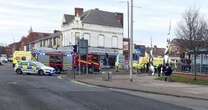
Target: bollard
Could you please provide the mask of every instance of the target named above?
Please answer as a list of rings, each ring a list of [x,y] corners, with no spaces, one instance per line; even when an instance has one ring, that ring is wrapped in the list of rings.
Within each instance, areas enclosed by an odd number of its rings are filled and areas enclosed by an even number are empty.
[[[102,80],[105,81],[107,80],[106,76],[106,72],[103,71],[102,74]]]
[[[112,72],[110,72],[112,71],[108,72],[108,81],[111,81],[112,79]]]
[[[101,71],[102,76],[102,80],[105,81],[111,81],[112,79],[112,72],[111,71],[107,72],[103,71],[102,73]]]

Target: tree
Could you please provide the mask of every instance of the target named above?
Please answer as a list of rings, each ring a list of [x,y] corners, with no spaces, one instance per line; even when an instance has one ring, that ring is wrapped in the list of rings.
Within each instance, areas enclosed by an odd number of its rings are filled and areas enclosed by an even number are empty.
[[[180,21],[176,30],[176,35],[180,40],[178,42],[179,45],[186,49],[186,51],[192,51],[194,55],[194,70],[195,78],[193,79],[196,79],[196,58],[198,49],[203,48],[207,46],[206,40],[208,39],[208,26],[206,21],[200,14],[198,9],[190,8],[188,10],[187,9],[183,15],[183,18],[181,22]]]

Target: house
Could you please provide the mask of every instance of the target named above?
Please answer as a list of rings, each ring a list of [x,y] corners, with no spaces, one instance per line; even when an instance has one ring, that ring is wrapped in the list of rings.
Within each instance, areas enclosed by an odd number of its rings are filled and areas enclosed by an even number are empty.
[[[35,44],[34,41],[44,38],[50,35],[51,35],[51,33],[47,33],[37,32],[30,32],[28,36],[25,38],[27,39],[26,42],[23,43],[25,43],[24,48],[24,50],[29,51],[33,50],[35,48]]]
[[[177,57],[184,58],[185,56],[185,52],[186,52],[185,48],[183,48],[182,44],[181,46],[182,43],[180,42],[182,42],[186,43],[187,41],[180,39],[174,39],[170,42],[169,46],[170,50],[170,56],[173,57]]]
[[[150,50],[153,49],[153,56],[156,57],[163,57],[165,52],[165,48],[159,48],[156,46],[152,47],[153,48],[149,47],[146,47],[146,51],[149,55],[150,54]]]
[[[85,12],[83,8],[75,8],[75,13],[76,14],[72,15],[65,14],[63,18],[62,27],[62,46],[65,47],[69,46],[77,45],[79,39],[83,38],[88,40],[89,49],[88,53],[95,53],[101,55],[105,55],[106,52],[110,55],[116,55],[119,53],[123,53],[123,13],[110,12],[97,9],[93,9],[86,11]]]
[[[61,43],[60,39],[61,35],[61,31],[55,30],[54,33],[50,34],[49,35],[36,40],[31,42],[31,45],[32,43],[34,45],[34,49],[43,48],[52,48],[56,49],[56,48],[60,47]]]
[[[8,56],[12,56],[12,55],[15,51],[19,51],[20,49],[20,42],[15,42],[13,43],[8,45],[7,50],[7,54]]]
[[[26,51],[26,46],[28,42],[28,41],[27,37],[25,37],[23,36],[20,41],[19,44],[19,49],[18,50],[22,51]]]

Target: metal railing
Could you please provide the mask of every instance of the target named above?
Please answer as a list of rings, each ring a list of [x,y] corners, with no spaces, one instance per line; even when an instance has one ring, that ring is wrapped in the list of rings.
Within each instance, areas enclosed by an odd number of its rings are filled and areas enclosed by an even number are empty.
[[[176,66],[172,66],[174,70],[174,71],[179,72],[188,72],[193,73],[195,70],[194,65],[185,65],[177,64]],[[196,67],[196,72],[199,73],[204,74],[208,74],[208,64],[197,64]]]

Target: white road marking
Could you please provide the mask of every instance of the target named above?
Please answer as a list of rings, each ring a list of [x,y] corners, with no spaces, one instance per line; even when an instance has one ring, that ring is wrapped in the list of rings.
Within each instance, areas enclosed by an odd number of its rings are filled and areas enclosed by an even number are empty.
[[[18,83],[16,82],[8,82],[8,84],[16,85]]]
[[[90,85],[80,82],[73,80],[71,82],[76,84],[85,86],[90,87],[96,87],[97,89],[97,86]]]
[[[59,79],[63,79],[64,78],[60,75],[56,77]]]

